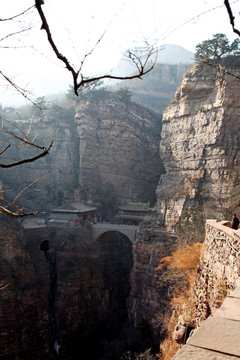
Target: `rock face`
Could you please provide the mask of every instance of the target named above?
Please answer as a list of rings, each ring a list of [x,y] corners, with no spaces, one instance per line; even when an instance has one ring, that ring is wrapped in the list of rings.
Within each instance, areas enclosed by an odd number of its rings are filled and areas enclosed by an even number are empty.
[[[143,227],[138,230],[137,235],[136,242],[133,246],[133,267],[130,276],[130,285],[131,283],[130,293],[127,300],[127,305],[129,317],[136,326],[141,325],[142,320],[146,321],[149,325],[154,334],[154,335],[158,340],[161,335],[161,326],[163,325],[164,317],[169,310],[168,307],[168,296],[167,291],[168,287],[165,282],[163,282],[156,268],[159,264],[162,258],[170,254],[174,245],[176,238],[158,229],[153,230],[153,229]]]
[[[192,64],[190,58],[194,59],[194,56],[188,56],[190,61],[179,61],[181,55],[176,53],[172,57],[172,64],[170,65],[164,54],[164,50],[159,52],[159,61],[162,63],[157,63],[152,71],[148,73],[141,79],[134,79],[125,82],[125,86],[132,92],[134,101],[139,104],[143,105],[155,112],[162,114],[165,109],[173,98],[176,90],[181,83],[183,76],[186,71]],[[175,46],[167,46],[167,52],[174,53],[176,49],[178,51]],[[114,88],[121,88],[123,84],[117,83]],[[129,69],[121,72],[129,73]],[[123,64],[129,64],[125,60]]]
[[[160,135],[160,120],[155,117],[138,105],[124,99],[120,96],[109,92],[104,92],[100,97],[92,96],[79,102],[76,112],[76,118],[65,110],[66,114],[54,113],[54,116],[47,112],[45,117],[36,119],[32,125],[31,139],[36,136],[36,143],[47,147],[53,140],[53,145],[47,156],[34,162],[19,167],[1,170],[1,179],[4,189],[13,191],[15,195],[24,188],[37,179],[41,179],[21,195],[22,202],[30,207],[45,210],[67,200],[83,200],[90,203],[98,204],[100,188],[107,183],[112,183],[119,200],[134,200],[153,203],[156,201],[155,192],[159,177],[163,170],[158,151]],[[38,153],[31,148],[28,154],[23,151],[14,155],[17,159],[29,158]],[[27,129],[29,121],[19,121],[16,125]]]
[[[159,157],[158,150],[160,135],[160,130],[157,126],[156,121],[147,111],[128,101],[125,101],[113,94],[107,93],[105,97],[91,101],[80,103],[77,108],[76,115],[77,131],[79,135],[79,181],[81,188],[85,190],[88,194],[88,202],[94,202],[99,195],[100,189],[104,184],[109,183],[113,185],[119,200],[134,200],[154,202],[155,196],[155,189],[157,185],[160,174],[164,171]]]
[[[60,345],[58,358],[63,360],[85,358],[93,359],[116,360],[127,350],[139,352],[152,346],[159,337],[159,331],[165,308],[165,290],[154,269],[158,265],[159,257],[169,254],[170,240],[163,234],[145,229],[133,247],[128,237],[116,232],[109,232],[100,236],[95,242],[91,238],[91,230],[89,226],[83,226],[78,229],[48,228],[21,230],[12,226],[12,230],[1,225],[1,282],[8,287],[0,290],[0,325],[1,343],[0,356],[7,360],[15,358],[20,360],[47,359],[56,359],[56,350]],[[156,313],[161,314],[161,319],[156,322]]]
[[[10,194],[16,195],[20,191],[34,182],[37,182],[28,188],[21,196],[18,200],[26,207],[36,210],[46,210],[50,207],[60,203],[63,198],[65,193],[73,192],[75,184],[78,182],[78,175],[79,171],[78,166],[78,147],[78,139],[73,114],[60,116],[53,117],[49,114],[42,119],[37,118],[33,121],[29,137],[36,140],[34,141],[41,146],[48,147],[53,140],[53,145],[48,155],[36,161],[19,166],[7,169],[1,169],[0,174],[1,180],[4,190],[10,191]],[[12,154],[15,160],[30,158],[40,153],[33,148],[28,149],[22,146],[18,153]],[[29,126],[30,120],[20,121],[14,121],[18,127],[27,133]],[[9,153],[6,153],[6,160],[2,158],[3,163],[9,161]]]
[[[1,316],[1,355],[6,359],[16,358],[21,359],[50,359],[55,358],[57,344],[61,346],[59,354],[59,359],[79,359],[79,354],[85,358],[98,359],[104,358],[115,359],[123,343],[119,343],[114,351],[114,340],[124,327],[128,328],[127,312],[125,302],[129,292],[129,276],[132,266],[132,259],[131,242],[120,234],[113,236],[109,234],[95,242],[91,241],[90,230],[86,227],[81,227],[78,232],[65,229],[37,229],[25,231],[7,231],[1,228],[1,271],[2,281],[8,286],[0,291]],[[111,356],[103,357],[107,347]]]
[[[172,102],[164,112],[160,148],[160,156],[163,161],[166,173],[161,176],[157,189],[157,208],[163,223],[170,228],[175,225],[183,209],[189,206],[195,206],[206,201],[213,201],[219,203],[218,212],[222,205],[226,205],[226,200],[230,194],[237,178],[240,155],[238,141],[238,134],[240,129],[239,114],[239,79],[230,75],[218,74],[212,70],[206,69],[201,65],[194,65],[186,74]]]

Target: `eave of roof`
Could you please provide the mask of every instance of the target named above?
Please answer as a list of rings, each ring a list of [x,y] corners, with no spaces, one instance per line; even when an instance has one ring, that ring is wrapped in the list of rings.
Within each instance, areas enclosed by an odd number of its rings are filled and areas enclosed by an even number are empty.
[[[123,220],[133,220],[142,221],[144,218],[144,216],[140,216],[128,215],[116,215],[115,218]]]
[[[97,208],[96,207],[92,207],[81,203],[77,203],[70,203],[58,208],[52,209],[51,212],[54,213],[73,213],[77,214],[81,213],[81,214],[97,210]]]

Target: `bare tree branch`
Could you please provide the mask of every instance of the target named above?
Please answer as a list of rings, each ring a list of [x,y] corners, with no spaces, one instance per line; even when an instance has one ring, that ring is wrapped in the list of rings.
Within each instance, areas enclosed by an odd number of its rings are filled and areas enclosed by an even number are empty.
[[[32,118],[27,133],[22,130],[15,124],[5,119],[4,121],[15,128],[22,136],[17,135],[17,133],[10,130],[4,127],[3,122],[2,123],[2,128],[0,128],[0,132],[7,134],[12,136],[12,139],[15,139],[21,141],[21,143],[17,145],[14,146],[29,145],[38,149],[46,151],[45,150],[47,149],[45,147],[37,145],[34,141],[36,139],[32,140],[29,138],[30,128],[31,130]],[[10,138],[6,139],[9,140],[10,140]]]
[[[4,19],[0,19],[0,21],[9,21],[14,19],[20,16],[21,16],[30,10],[34,8],[34,5],[30,7],[21,13],[16,15],[9,18]]]
[[[10,201],[4,198],[4,193],[7,192],[2,189],[3,190],[0,190],[0,214],[4,213],[13,217],[25,217],[31,215],[35,215],[39,213],[38,211],[34,212],[26,212],[25,213],[24,208],[20,208],[16,203],[17,199],[21,196],[23,192],[36,183],[41,179],[48,175],[45,175],[37,179],[20,191],[15,197],[13,201]],[[3,204],[1,204],[2,201]]]
[[[42,21],[42,24],[41,29],[43,29],[45,30],[47,34],[48,40],[50,44],[58,59],[60,59],[65,65],[67,69],[71,72],[73,77],[74,87],[76,95],[78,95],[77,92],[77,80],[78,74],[70,64],[67,58],[59,52],[59,51],[53,40],[48,23],[42,10],[42,7],[41,7],[44,3],[44,1],[42,0],[35,0],[35,5]]]
[[[13,211],[4,206],[0,205],[0,214],[3,213],[4,213],[12,217],[24,217],[32,215],[33,216],[38,214],[39,213],[38,211],[34,212],[24,212],[24,210],[23,208],[19,208],[16,204],[10,204],[15,207],[15,211]]]
[[[224,3],[226,7],[229,17],[230,21],[230,23],[232,26],[233,32],[237,34],[239,36],[240,36],[240,32],[239,30],[235,28],[235,23],[234,21],[235,17],[233,15],[231,7],[228,0],[224,0]]]
[[[25,98],[29,101],[35,106],[41,110],[39,106],[33,101],[31,100],[29,96],[31,94],[25,89],[24,89],[17,85],[7,76],[1,71],[0,72],[0,76],[1,74],[3,78],[18,92]]]
[[[19,192],[15,198],[12,203],[15,204],[17,199],[21,196],[20,195],[30,187],[36,183],[40,180],[47,176],[48,175],[43,175],[45,176],[42,176],[34,181],[30,184],[28,185],[23,189]]]
[[[135,66],[137,62],[138,73],[134,75],[128,76],[115,76],[108,74],[100,76],[89,78],[84,77],[80,72],[81,68],[82,70],[83,63],[87,56],[93,52],[93,48],[90,53],[86,54],[83,61],[81,63],[80,70],[76,71],[72,66],[67,58],[59,52],[58,48],[55,43],[52,37],[50,29],[46,18],[44,13],[42,9],[42,5],[44,4],[44,0],[35,0],[35,5],[40,17],[42,21],[41,29],[45,30],[47,34],[48,41],[57,57],[59,59],[64,63],[67,69],[71,72],[73,79],[73,85],[75,94],[78,96],[78,89],[86,84],[92,83],[101,80],[105,79],[126,80],[130,80],[136,78],[140,78],[152,70],[155,64],[155,62],[146,69],[147,63],[151,56],[157,51],[152,47],[148,46],[148,52],[147,61],[142,62],[141,58],[136,55],[135,62]],[[129,51],[129,57],[132,61],[134,59],[133,52]],[[97,44],[102,40],[103,34],[98,41]],[[81,77],[79,82],[78,77]]]
[[[8,168],[17,166],[31,162],[33,162],[41,158],[47,156],[45,155],[49,154],[49,151],[53,144],[53,142],[51,142],[51,143],[47,149],[46,149],[41,153],[36,156],[29,158],[25,159],[15,162],[7,164],[0,163],[0,167],[3,168]]]
[[[30,27],[25,29],[12,33],[11,33],[7,35],[0,39],[0,41],[6,40],[8,38],[12,36],[13,36],[23,33],[32,29],[32,27]],[[1,48],[5,48],[3,47],[1,46]],[[9,48],[8,46],[7,48]],[[6,46],[5,47],[6,49]]]
[[[0,156],[9,148],[12,146],[10,144],[6,146],[5,149],[4,149],[0,152]]]

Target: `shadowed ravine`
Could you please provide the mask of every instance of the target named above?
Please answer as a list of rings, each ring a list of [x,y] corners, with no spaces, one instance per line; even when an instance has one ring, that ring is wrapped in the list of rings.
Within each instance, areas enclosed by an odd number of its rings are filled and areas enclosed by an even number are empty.
[[[0,324],[2,352],[7,360],[12,359],[17,356],[19,360],[53,359],[68,360],[82,359],[97,360],[117,360],[127,351],[139,353],[157,344],[150,327],[153,314],[161,308],[159,290],[156,286],[158,277],[154,269],[157,265],[159,250],[163,256],[166,251],[166,241],[157,236],[154,245],[143,239],[137,244],[132,245],[131,241],[124,235],[117,232],[108,232],[103,234],[96,240],[91,239],[91,226],[84,226],[75,229],[55,228],[31,229],[16,233],[10,240],[2,235],[2,255],[6,259],[1,262],[5,280],[9,285],[0,295],[0,305],[4,315]]]

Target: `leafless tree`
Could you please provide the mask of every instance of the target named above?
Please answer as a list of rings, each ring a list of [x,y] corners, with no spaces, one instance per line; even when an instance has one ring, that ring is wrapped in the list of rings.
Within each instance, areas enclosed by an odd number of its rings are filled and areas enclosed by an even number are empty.
[[[135,66],[137,73],[133,75],[121,76],[115,76],[108,74],[103,75],[89,78],[84,76],[82,72],[83,65],[87,57],[92,54],[94,48],[88,53],[84,55],[84,57],[78,69],[74,69],[66,55],[61,54],[52,36],[50,28],[42,7],[44,4],[44,0],[35,0],[35,5],[41,19],[42,23],[41,29],[46,31],[48,41],[57,58],[63,62],[67,69],[72,74],[74,90],[75,94],[78,95],[78,89],[88,84],[91,84],[97,81],[105,79],[124,80],[128,80],[136,78],[139,78],[153,69],[155,62],[151,63],[152,55],[157,52],[153,45],[149,45],[146,41],[146,48],[141,51],[134,50],[127,50],[126,53],[129,59]],[[99,39],[97,43],[101,42],[103,35]]]
[[[4,145],[0,153],[0,157],[2,158],[6,156],[6,162],[0,162],[0,168],[6,169],[18,166],[35,161],[46,156],[54,143],[52,141],[47,147],[41,146],[36,143],[36,139],[30,137],[31,121],[27,131],[22,130],[19,126],[7,120],[2,118],[1,120],[0,135],[0,143]],[[6,197],[7,191],[0,187],[0,214],[3,213],[15,217],[23,217],[31,215],[36,215],[38,212],[27,212],[24,208],[19,206],[17,202],[21,194],[31,186],[36,183],[40,179],[36,179],[34,182],[28,185],[17,194],[14,199],[10,201]],[[21,160],[8,160],[12,157],[5,155],[13,148],[19,150],[20,148],[24,148],[24,154],[25,154]],[[34,156],[32,150],[37,149],[37,152]],[[28,158],[28,153],[32,154]]]
[[[229,0],[224,0],[224,4],[227,10],[230,22],[230,23],[232,26],[233,32],[237,34],[239,37],[240,35],[240,30],[238,30],[235,26],[235,18],[233,14],[232,9],[229,3]]]
[[[78,91],[81,87],[85,87],[104,79],[124,80],[136,78],[139,78],[153,69],[154,63],[152,55],[156,52],[155,48],[147,43],[144,49],[126,50],[125,54],[131,63],[135,65],[136,71],[134,75],[114,76],[110,74],[106,74],[99,76],[88,77],[83,75],[83,66],[87,58],[92,54],[96,47],[102,40],[105,33],[101,35],[92,50],[85,54],[80,62],[78,69],[76,69],[72,66],[68,56],[61,53],[52,35],[50,26],[43,10],[44,0],[35,0],[33,5],[18,14],[5,18],[1,18],[0,22],[12,22],[16,20],[20,20],[22,16],[26,16],[31,12],[36,10],[40,17],[42,23],[41,30],[45,31],[47,35],[47,40],[56,56],[64,64],[66,68],[72,75],[74,92],[78,96]],[[2,125],[0,131],[0,141],[3,145],[2,151],[0,148],[0,155],[1,159],[8,153],[11,148],[18,148],[23,147],[28,149],[26,155],[22,160],[6,162],[0,162],[0,168],[6,169],[7,168],[19,166],[27,163],[36,161],[49,153],[52,143],[45,147],[37,145],[35,139],[30,139],[28,131],[27,134],[17,126],[6,120],[2,119]],[[7,192],[0,187],[0,213],[5,213],[11,216],[20,217],[36,214],[38,212],[26,212],[24,209],[17,205],[17,201],[22,193],[33,184],[32,183],[18,193],[18,195],[10,202],[6,197]],[[38,107],[38,104],[31,100],[30,93],[24,88],[18,85],[11,77],[0,71],[0,76],[14,89],[24,97]],[[24,32],[33,30],[30,25],[25,28],[17,31],[13,31],[3,36],[0,41],[3,41],[17,35],[21,36]],[[28,156],[28,153],[32,154],[32,149],[38,149],[38,154],[34,156],[32,155]]]

